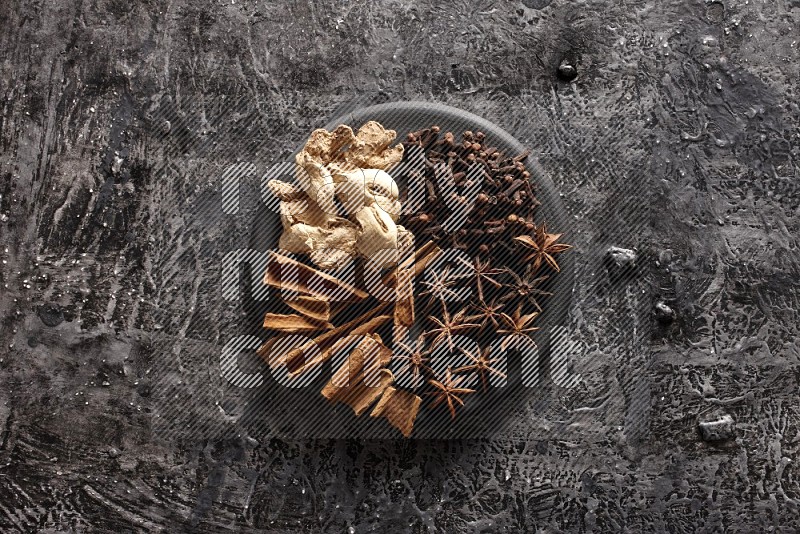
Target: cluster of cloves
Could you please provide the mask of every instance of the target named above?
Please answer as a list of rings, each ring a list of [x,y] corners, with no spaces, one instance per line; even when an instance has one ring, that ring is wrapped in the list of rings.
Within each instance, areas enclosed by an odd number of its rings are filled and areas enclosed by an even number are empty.
[[[423,165],[408,173],[408,191],[424,182],[422,205],[415,213],[404,216],[400,222],[416,236],[418,242],[432,242],[442,249],[455,249],[463,252],[459,259],[420,283],[424,290],[418,294],[422,316],[422,333],[415,348],[405,347],[411,372],[424,376],[434,398],[432,407],[445,402],[454,418],[457,407],[464,406],[463,395],[476,392],[460,385],[466,373],[479,376],[485,392],[490,377],[505,379],[507,375],[496,366],[503,354],[493,354],[493,342],[501,335],[500,352],[524,342],[532,343],[538,315],[543,311],[540,301],[551,295],[542,285],[559,267],[554,257],[571,247],[558,241],[562,235],[548,233],[546,223],[535,224],[534,215],[539,203],[535,196],[530,174],[524,163],[529,151],[511,157],[491,144],[483,132],[464,131],[459,142],[452,132],[442,132],[438,125],[407,134],[404,153],[417,162],[421,148]],[[437,376],[431,368],[435,348],[446,344],[453,354],[455,336],[471,337],[477,344],[477,350],[463,355],[468,359],[467,365],[447,369],[444,376]],[[471,288],[471,297],[464,302],[454,298],[460,289]]]
[[[424,150],[424,172],[408,177],[412,180],[424,180],[425,196],[422,208],[402,222],[416,235],[432,240],[441,247],[464,250],[471,255],[489,256],[498,247],[509,252],[513,249],[512,241],[514,237],[531,233],[535,226],[533,218],[534,212],[539,203],[535,198],[530,173],[524,164],[529,152],[510,157],[497,148],[489,145],[483,132],[464,131],[460,143],[452,132],[442,133],[438,125],[408,134],[404,143],[407,152],[414,145]],[[442,224],[453,212],[453,205],[473,201],[464,221],[455,230],[448,232]],[[452,184],[447,193],[451,198],[444,199],[443,184]],[[459,191],[470,191],[468,196]]]

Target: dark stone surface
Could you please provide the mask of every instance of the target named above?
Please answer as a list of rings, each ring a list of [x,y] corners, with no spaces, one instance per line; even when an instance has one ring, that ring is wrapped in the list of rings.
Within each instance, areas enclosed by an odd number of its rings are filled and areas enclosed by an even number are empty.
[[[799,529],[800,477],[796,463],[800,446],[798,274],[800,109],[798,103],[800,9],[795,1],[451,2],[189,2],[107,0],[51,3],[10,0],[0,4],[0,95],[0,471],[0,531],[117,531],[418,532],[604,532],[795,532]],[[674,322],[654,329],[650,354],[634,362],[646,381],[635,389],[604,354],[590,353],[582,373],[623,393],[597,400],[597,412],[615,423],[579,439],[407,442],[237,440],[166,442],[153,433],[153,360],[143,334],[157,329],[152,307],[170,288],[152,274],[165,266],[183,269],[193,256],[163,257],[163,243],[182,242],[189,251],[199,237],[158,216],[168,190],[203,188],[205,183],[174,183],[151,172],[152,148],[145,142],[148,114],[166,98],[199,117],[196,128],[180,135],[202,137],[215,126],[202,119],[223,97],[250,97],[264,120],[263,132],[285,155],[339,107],[359,97],[381,100],[436,100],[486,115],[525,141],[531,128],[551,138],[539,161],[556,180],[576,215],[602,229],[592,214],[606,212],[613,200],[596,194],[597,175],[624,168],[626,179],[648,182],[653,193],[651,232],[638,243],[614,243],[614,236],[598,236],[597,246],[637,248],[636,269],[652,271],[652,297],[641,318],[651,321],[654,303],[664,299],[677,312]],[[697,429],[725,414],[736,420],[734,435],[722,445],[705,443]],[[579,58],[576,80],[566,84],[556,76],[564,57]],[[600,285],[580,297],[614,313]],[[614,335],[613,323],[604,331],[586,326],[586,336]]]

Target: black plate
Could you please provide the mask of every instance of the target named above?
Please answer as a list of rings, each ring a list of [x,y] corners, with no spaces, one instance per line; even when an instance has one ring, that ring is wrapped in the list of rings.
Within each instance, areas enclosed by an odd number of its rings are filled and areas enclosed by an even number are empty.
[[[437,124],[443,132],[451,131],[458,137],[465,130],[485,132],[487,143],[510,155],[522,153],[527,148],[531,150],[531,156],[525,161],[541,205],[536,209],[536,223],[546,221],[550,230],[555,232],[567,226],[567,215],[562,201],[552,181],[536,163],[536,147],[527,147],[498,126],[472,113],[440,104],[413,101],[388,103],[361,108],[330,120],[324,127],[329,131],[344,123],[356,130],[365,122],[373,120],[398,133],[398,142],[404,140],[407,134]],[[508,362],[508,385],[504,388],[491,388],[487,393],[479,392],[471,396],[466,407],[460,410],[458,418],[451,422],[448,411],[441,407],[430,410],[425,401],[415,424],[413,437],[483,437],[493,435],[503,427],[503,422],[524,404],[530,402],[547,404],[546,388],[523,387],[521,358],[515,358],[511,353]],[[293,424],[287,426],[279,422],[282,418],[266,417],[272,421],[262,420],[273,432],[286,437],[339,437],[356,436],[376,438],[398,437],[399,433],[381,421],[364,416],[357,418],[345,405],[331,406],[318,393],[329,377],[330,369],[326,368],[320,377],[302,391],[286,389],[273,383],[264,386],[264,402],[257,405],[293,406],[307,417],[292,417]],[[558,260],[563,269],[547,281],[546,289],[556,295],[541,301],[545,312],[536,320],[540,329],[534,336],[539,349],[537,366],[542,386],[549,383],[550,333],[553,326],[566,326],[574,279],[574,261],[571,254],[565,254]],[[264,213],[254,224],[264,230],[254,233],[268,242],[261,241],[258,248],[277,248],[277,240],[282,230],[275,214]],[[263,305],[253,307],[253,327],[260,328],[264,310]],[[402,177],[394,176],[401,183]]]

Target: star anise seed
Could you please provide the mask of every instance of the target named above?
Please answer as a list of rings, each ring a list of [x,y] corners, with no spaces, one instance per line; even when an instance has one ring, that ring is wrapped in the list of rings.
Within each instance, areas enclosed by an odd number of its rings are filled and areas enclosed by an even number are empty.
[[[427,318],[437,326],[426,333],[435,336],[433,343],[434,345],[443,339],[446,339],[451,353],[454,348],[452,335],[473,328],[479,327],[479,324],[465,322],[466,308],[461,310],[451,317],[444,302],[442,304],[442,319],[432,316]]]
[[[514,241],[520,244],[527,249],[533,251],[521,260],[527,262],[533,260],[531,271],[535,273],[544,261],[558,273],[560,269],[553,255],[566,251],[572,246],[557,242],[563,234],[551,234],[547,232],[546,224],[544,223],[536,227],[533,237],[528,235],[515,236]]]
[[[527,339],[533,341],[529,335],[540,328],[531,326],[531,324],[540,313],[536,312],[529,314],[521,315],[521,306],[518,306],[514,313],[510,316],[505,313],[501,313],[501,318],[503,322],[503,327],[497,330],[498,334],[508,335],[501,343],[501,347],[504,351],[512,341],[516,347],[519,341],[523,339]]]
[[[471,270],[471,279],[475,285],[477,290],[479,301],[484,302],[484,292],[483,287],[484,281],[499,289],[503,285],[492,277],[505,273],[508,269],[495,268],[491,268],[489,260],[483,261],[476,256],[471,264],[462,258],[458,260]]]
[[[458,387],[464,377],[453,378],[451,370],[448,367],[444,381],[441,382],[434,379],[428,381],[437,390],[428,394],[434,396],[434,400],[431,406],[435,407],[442,403],[446,403],[450,412],[452,420],[456,417],[456,405],[464,406],[464,401],[459,397],[476,392],[472,389]]]
[[[489,305],[481,301],[471,306],[478,312],[477,314],[465,317],[467,321],[476,322],[480,321],[480,329],[486,328],[487,324],[491,323],[496,329],[499,325],[497,318],[501,316],[499,310],[504,307],[505,304],[498,304],[493,300]]]
[[[437,299],[443,303],[449,298],[456,300],[459,298],[459,294],[450,288],[456,283],[456,277],[452,277],[450,273],[450,267],[446,266],[440,274],[431,270],[425,275],[431,277],[432,281],[424,281],[420,283],[428,288],[419,294],[422,296],[429,296],[430,299]]]
[[[430,356],[434,347],[425,349],[425,343],[424,334],[418,337],[415,348],[410,347],[402,342],[398,342],[397,345],[402,350],[403,354],[393,356],[400,360],[406,360],[412,376],[415,382],[419,376],[421,371],[425,370],[430,371],[428,364],[431,360]]]
[[[490,358],[490,348],[484,349],[477,348],[476,352],[472,353],[460,348],[461,352],[469,358],[474,363],[460,367],[453,370],[454,373],[473,371],[480,376],[484,392],[487,392],[487,377],[493,374],[505,379],[507,375],[491,366],[502,358]]]
[[[527,301],[531,303],[539,312],[543,311],[536,299],[539,296],[548,296],[553,294],[542,290],[536,287],[550,277],[546,275],[534,278],[533,273],[529,273],[521,277],[511,271],[509,272],[515,283],[507,285],[512,291],[500,298],[501,303],[514,299],[519,299],[520,302]]]

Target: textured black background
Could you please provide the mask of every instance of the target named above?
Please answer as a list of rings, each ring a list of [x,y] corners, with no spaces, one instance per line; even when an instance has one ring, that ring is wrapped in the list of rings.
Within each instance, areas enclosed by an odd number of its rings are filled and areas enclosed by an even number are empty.
[[[701,1],[245,2],[7,1],[0,6],[0,88],[3,102],[0,117],[0,315],[0,529],[28,531],[191,531],[358,532],[559,531],[796,532],[798,524],[800,426],[798,347],[798,79],[800,4],[796,0],[707,2]],[[361,95],[372,101],[435,100],[480,113],[529,144],[547,134],[547,147],[533,146],[577,217],[598,229],[594,245],[637,247],[642,268],[652,272],[650,300],[666,299],[678,314],[671,326],[653,326],[652,350],[633,363],[647,387],[626,392],[626,375],[598,353],[584,364],[583,375],[608,384],[610,401],[589,407],[603,412],[604,431],[580,437],[447,442],[267,441],[249,437],[221,442],[160,440],[153,432],[153,355],[142,336],[156,327],[150,308],[170,290],[158,274],[169,270],[162,243],[197,244],[178,218],[164,219],[163,203],[208,184],[208,176],[177,184],[152,173],[148,118],[166,99],[198,117],[188,136],[208,134],[204,116],[223,97],[248,97],[263,117],[262,132],[282,158],[336,110]],[[650,231],[636,243],[622,243],[602,232],[607,175],[620,176],[619,188],[646,180],[654,198]],[[733,438],[717,445],[701,441],[696,425],[724,414],[736,420]],[[596,282],[580,298],[614,318],[616,296]],[[576,62],[579,77],[570,85],[556,79],[556,69],[563,58]],[[581,325],[586,338],[616,335],[612,322]],[[192,255],[182,254],[173,267],[181,270]],[[638,412],[634,432],[627,426],[632,408]],[[650,308],[637,319],[652,325]],[[646,393],[648,404],[630,402]]]

